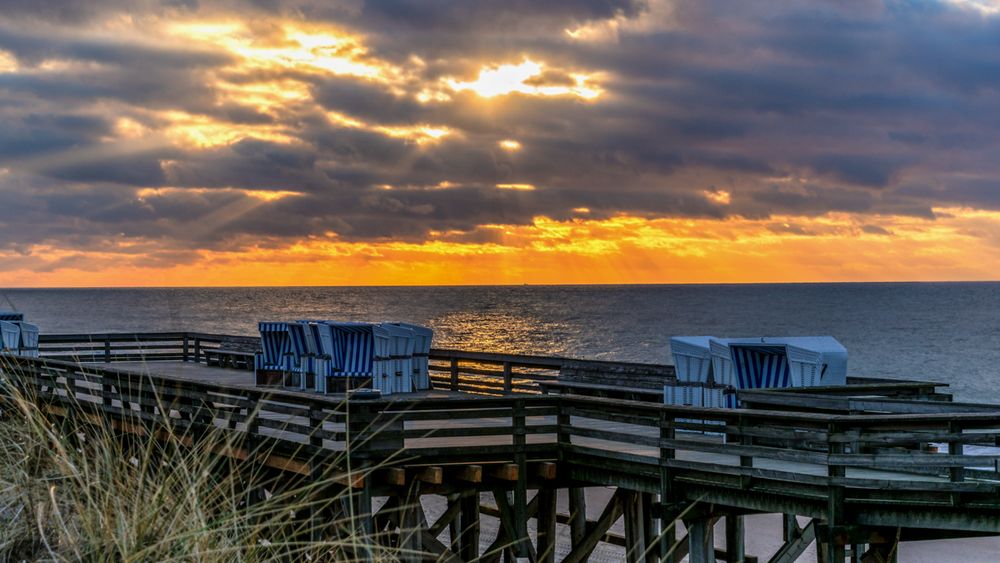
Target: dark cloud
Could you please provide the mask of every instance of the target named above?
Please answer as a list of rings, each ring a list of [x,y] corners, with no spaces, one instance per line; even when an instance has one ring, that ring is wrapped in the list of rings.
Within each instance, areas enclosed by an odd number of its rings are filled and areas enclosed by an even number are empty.
[[[1000,210],[995,159],[1000,121],[1000,18],[937,2],[721,2],[717,0],[637,1],[622,0],[492,1],[397,0],[328,2],[315,0],[175,0],[128,2],[12,0],[0,11],[0,47],[19,67],[0,74],[0,237],[4,248],[20,248],[29,241],[55,241],[68,248],[85,249],[110,236],[156,239],[163,249],[150,263],[172,263],[183,248],[223,248],[253,240],[335,233],[345,240],[426,240],[430,231],[448,232],[451,242],[495,242],[498,235],[484,224],[528,224],[539,215],[568,220],[580,206],[596,219],[623,213],[648,217],[812,217],[831,212],[935,217],[933,209],[952,205]],[[402,69],[391,83],[282,67],[246,70],[233,66],[239,57],[202,43],[99,31],[107,21],[163,22],[222,17],[246,19],[261,45],[278,45],[281,35],[271,16],[317,25],[330,23],[361,36],[371,61],[388,61]],[[528,58],[547,64],[528,86],[574,86],[582,72],[604,91],[597,100],[515,93],[485,99],[472,92],[448,92],[450,99],[418,101],[416,95],[440,78],[473,79],[484,65],[522,62]],[[164,140],[168,109],[223,127],[246,127],[247,133],[226,146],[176,146]],[[251,89],[258,80],[294,82],[312,97],[265,107],[253,99],[221,94],[219,80]],[[120,137],[120,118],[140,124],[160,140],[151,147]],[[605,30],[597,41],[574,40],[564,31],[586,25]],[[302,195],[266,202],[240,190],[294,191]],[[779,233],[812,234],[793,220],[768,226]],[[450,134],[435,142],[419,138],[419,127],[445,128]],[[535,191],[499,190],[497,183],[534,185]],[[883,228],[865,223],[861,232],[889,235]],[[517,152],[500,147],[505,138],[521,143]],[[286,140],[255,133],[264,125]],[[730,193],[728,204],[706,196]],[[140,187],[167,189],[138,196]],[[328,111],[357,122],[329,118]]]

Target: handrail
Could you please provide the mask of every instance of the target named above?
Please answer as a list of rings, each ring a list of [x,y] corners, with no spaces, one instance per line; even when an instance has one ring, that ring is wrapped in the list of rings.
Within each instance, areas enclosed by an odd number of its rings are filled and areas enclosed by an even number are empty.
[[[227,386],[209,381],[191,381],[132,370],[45,359],[5,356],[0,359],[5,380],[37,394],[41,402],[97,412],[134,424],[170,424],[190,428],[208,428],[223,420],[231,430],[316,457],[317,452],[341,452],[349,440],[359,448],[351,454],[380,457],[463,456],[470,459],[515,459],[514,420],[523,420],[523,432],[536,437],[518,451],[532,459],[565,459],[572,463],[601,465],[600,459],[616,459],[616,471],[646,473],[645,467],[669,466],[670,471],[743,476],[778,482],[789,479],[818,486],[878,487],[878,470],[892,476],[896,489],[1000,492],[1000,454],[966,455],[963,446],[1000,444],[1000,406],[993,412],[932,414],[834,414],[743,409],[711,409],[568,395],[483,397],[469,396],[434,398],[399,396],[363,402],[283,390]],[[948,444],[947,453],[936,453],[922,446],[932,443]]]

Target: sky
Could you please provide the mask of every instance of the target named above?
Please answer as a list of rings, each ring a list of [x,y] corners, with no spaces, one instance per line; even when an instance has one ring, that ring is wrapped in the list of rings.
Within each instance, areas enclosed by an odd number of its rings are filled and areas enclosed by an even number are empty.
[[[1000,0],[760,0],[751,2],[704,0],[0,0],[0,286],[420,285],[425,284],[675,283],[997,280],[1000,273]]]

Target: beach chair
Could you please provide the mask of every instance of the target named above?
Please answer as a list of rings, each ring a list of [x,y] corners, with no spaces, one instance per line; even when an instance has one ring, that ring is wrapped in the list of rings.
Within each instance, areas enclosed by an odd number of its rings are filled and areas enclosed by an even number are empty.
[[[711,336],[675,336],[670,339],[670,347],[678,379],[682,381],[708,383],[712,374],[712,366],[710,344]]]
[[[255,356],[255,380],[258,385],[278,383],[284,385],[289,374],[298,367],[294,363],[287,322],[260,322],[258,326],[261,340],[261,352]]]
[[[711,340],[713,367],[731,371],[736,386],[741,389],[804,387],[820,385],[846,385],[847,351],[835,338],[828,336],[814,337],[774,337],[723,339]]]
[[[400,322],[395,322],[391,324],[410,329],[413,333],[414,339],[414,350],[412,355],[413,373],[412,377],[414,390],[428,390],[432,388],[429,373],[429,355],[432,344],[433,332],[430,328],[418,325]]]
[[[39,326],[22,321],[17,321],[12,323],[19,327],[19,340],[17,354],[29,357],[39,357]]]
[[[0,321],[0,352],[16,354],[20,346],[20,329],[15,323],[6,321]]]
[[[329,375],[324,375],[321,391],[327,393],[331,391],[331,386],[342,387],[345,391],[369,386],[383,395],[392,395],[391,377],[392,367],[390,355],[391,339],[389,332],[384,327],[365,323],[342,323],[327,321],[321,323],[330,328],[331,364]]]
[[[315,387],[316,367],[316,361],[318,354],[318,350],[315,345],[309,321],[297,321],[286,324],[288,333],[291,353],[293,359],[292,363],[297,367],[284,385],[293,388],[303,391],[311,387]]]
[[[391,369],[390,374],[392,393],[409,393],[413,391],[413,357],[415,341],[414,330],[396,324],[388,323],[378,325],[388,332],[390,339],[390,355]]]

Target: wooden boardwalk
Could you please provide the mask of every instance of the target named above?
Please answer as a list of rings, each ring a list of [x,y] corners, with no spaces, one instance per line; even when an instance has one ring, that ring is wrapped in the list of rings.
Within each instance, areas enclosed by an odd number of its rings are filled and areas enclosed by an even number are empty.
[[[891,551],[897,540],[1000,533],[1000,450],[974,455],[964,448],[1000,445],[1000,407],[952,403],[929,383],[880,381],[846,388],[746,393],[744,409],[706,409],[567,394],[541,395],[543,382],[558,380],[560,359],[436,350],[436,390],[370,401],[253,386],[251,373],[200,364],[198,350],[219,336],[174,333],[165,335],[73,335],[50,337],[47,354],[76,357],[76,362],[14,358],[5,378],[34,392],[55,413],[92,412],[152,435],[159,424],[197,433],[209,428],[253,443],[234,454],[250,462],[312,478],[335,475],[371,514],[382,496],[400,507],[421,506],[413,497],[437,495],[446,506],[437,522],[408,512],[390,524],[398,530],[424,520],[421,533],[406,535],[407,547],[435,561],[490,561],[518,556],[535,561],[584,561],[602,541],[622,544],[629,561],[673,561],[686,552],[692,561],[745,560],[741,519],[748,514],[775,513],[808,517],[811,524],[801,529],[786,515],[785,544],[771,561],[793,561],[814,540],[826,561],[843,560],[848,547]],[[611,486],[615,491],[599,510],[586,506],[586,488]],[[720,519],[726,522],[726,553],[712,553],[712,530]],[[497,516],[500,524],[493,541],[483,540],[480,518]],[[376,515],[361,524],[366,533],[377,537],[385,520]],[[442,544],[445,530],[475,528],[475,533]],[[556,524],[568,528],[569,544],[557,546]],[[679,538],[669,523],[683,519],[687,533]],[[493,495],[495,509],[480,503],[480,494]],[[613,368],[595,361],[594,370]],[[621,519],[623,534],[613,533]]]

